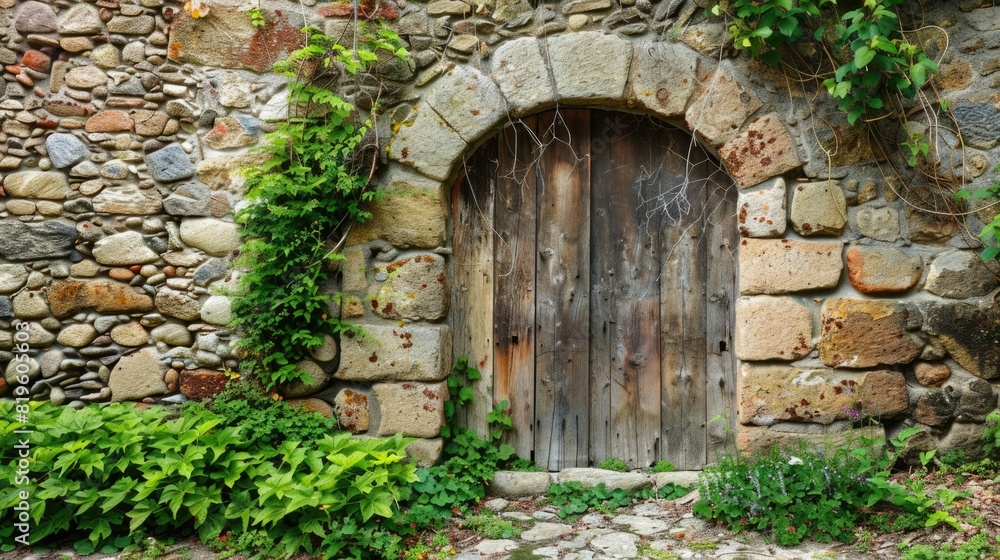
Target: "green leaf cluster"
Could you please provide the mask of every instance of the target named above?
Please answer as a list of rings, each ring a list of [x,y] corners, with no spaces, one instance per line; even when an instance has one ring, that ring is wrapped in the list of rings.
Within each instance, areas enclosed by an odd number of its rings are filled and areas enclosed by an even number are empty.
[[[623,460],[618,458],[612,457],[600,463],[599,468],[618,472],[625,472],[629,470],[627,463]]]
[[[239,428],[242,439],[255,446],[275,446],[287,440],[310,443],[338,431],[339,425],[335,418],[330,418],[295,407],[268,394],[253,380],[245,378],[238,381],[230,382],[224,390],[214,396],[205,406],[224,419],[223,425]],[[201,408],[202,404],[191,401],[185,404],[185,408]]]
[[[986,532],[981,532],[972,537],[967,541],[956,547],[951,543],[944,543],[937,549],[929,545],[916,545],[902,549],[901,560],[979,560],[983,558],[995,558],[1000,551],[994,542],[991,542]]]
[[[830,95],[839,101],[839,109],[846,112],[848,120],[852,125],[870,112],[883,110],[887,102],[886,93],[894,93],[912,99],[939,67],[918,47],[905,39],[895,8],[907,0],[863,0],[859,8],[845,12],[830,29],[819,25],[812,37],[819,42],[829,42],[827,51],[837,60],[834,75],[823,82]],[[836,5],[835,0],[736,0],[721,3],[708,10],[714,16],[726,15],[730,24],[729,29],[736,48],[773,66],[781,62],[778,46],[802,42],[806,30]]]
[[[122,404],[76,409],[31,402],[30,486],[31,544],[70,539],[80,554],[121,548],[137,535],[183,535],[194,532],[206,543],[226,533],[267,532],[271,546],[268,555],[283,558],[302,553],[341,558],[396,557],[402,542],[389,530],[397,502],[410,497],[409,483],[416,480],[415,467],[405,459],[404,448],[409,442],[398,436],[387,440],[351,438],[349,434],[328,435],[307,445],[294,441],[262,445],[243,439],[240,427],[224,426],[225,418],[206,409],[188,408],[177,418],[163,408],[141,409]],[[22,424],[5,420],[13,417],[13,402],[0,401],[0,438],[11,441]],[[0,508],[8,510],[18,504],[20,487],[10,484],[0,487]],[[12,550],[14,526],[0,526],[0,551]],[[0,462],[0,476],[9,481],[15,480],[16,457]]]
[[[735,0],[728,6],[721,4],[715,6],[709,11],[717,17],[725,13],[730,17],[729,31],[737,49],[745,51],[752,57],[759,57],[765,62],[773,66],[780,61],[779,51],[773,50],[780,45],[794,43],[802,39],[804,29],[808,19],[820,16],[822,10],[828,5],[833,4],[835,0]]]
[[[998,213],[986,224],[979,234],[979,238],[985,246],[980,255],[983,261],[1000,260],[1000,213]],[[988,187],[981,187],[974,190],[968,189],[959,189],[954,195],[955,200],[960,201],[972,199],[987,200],[995,200],[1000,199],[1000,179],[994,179]],[[993,169],[994,173],[1000,172],[1000,164]]]
[[[519,537],[523,529],[521,525],[510,520],[497,517],[491,510],[484,509],[480,514],[464,519],[461,524],[462,528],[469,529],[489,539],[511,539]]]
[[[808,536],[823,543],[834,539],[849,543],[855,539],[854,529],[862,519],[885,512],[913,517],[918,523],[928,527],[944,522],[957,528],[957,520],[949,514],[953,500],[963,495],[943,488],[929,494],[918,479],[903,485],[890,481],[891,468],[896,458],[892,452],[878,452],[885,442],[864,440],[860,446],[844,447],[826,452],[809,450],[803,447],[793,454],[775,448],[762,455],[745,458],[728,457],[705,469],[700,488],[701,499],[692,507],[695,515],[720,521],[735,530],[751,529],[771,533],[778,544],[792,547]],[[917,431],[909,428],[892,442],[898,447]]]
[[[840,100],[839,109],[847,112],[849,121],[852,125],[870,110],[881,110],[885,103],[883,91],[896,92],[911,100],[927,81],[930,75],[938,72],[938,66],[918,46],[907,41],[903,36],[898,15],[889,8],[902,4],[907,0],[865,0],[861,8],[849,11],[841,16],[841,22],[834,26],[834,48],[839,49],[846,47],[854,54],[851,59],[837,68],[833,77],[825,80],[824,84],[831,96]],[[822,28],[817,34],[823,34]]]
[[[546,495],[547,502],[558,507],[557,514],[560,518],[574,521],[581,515],[592,509],[611,514],[616,509],[627,506],[637,500],[646,500],[651,498],[668,499],[675,499],[686,495],[690,489],[670,483],[658,488],[646,487],[631,491],[620,488],[608,489],[602,482],[596,486],[586,486],[576,480],[563,483],[555,483],[550,486]]]
[[[374,67],[382,53],[403,58],[407,55],[394,32],[383,28],[371,33],[361,28],[357,51],[343,46],[314,28],[306,28],[307,45],[275,65],[275,70],[289,76],[289,118],[268,135],[258,150],[264,163],[246,170],[246,205],[235,214],[246,241],[236,266],[245,269],[233,301],[234,323],[241,332],[240,346],[246,367],[269,388],[305,377],[296,365],[310,350],[323,344],[324,336],[355,332],[355,328],[338,320],[339,302],[329,282],[340,259],[338,239],[344,239],[351,225],[370,218],[366,204],[377,200],[377,193],[368,188],[372,165],[359,156],[372,120],[361,118],[353,106],[333,91],[343,76],[352,76]]]

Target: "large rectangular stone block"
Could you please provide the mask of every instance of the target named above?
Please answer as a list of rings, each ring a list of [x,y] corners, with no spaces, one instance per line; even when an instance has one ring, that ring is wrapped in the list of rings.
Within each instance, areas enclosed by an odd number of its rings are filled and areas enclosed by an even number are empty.
[[[765,238],[781,237],[784,233],[787,225],[786,212],[786,188],[785,181],[780,177],[757,186],[740,192],[738,199],[738,221],[740,234],[744,237]]]
[[[852,428],[849,422],[836,422],[831,425],[782,423],[778,425],[766,427],[754,426],[739,426],[737,434],[737,447],[741,453],[765,452],[775,446],[792,450],[798,449],[802,442],[816,450],[832,447],[841,447],[845,445],[857,445],[861,437],[873,441],[885,438],[885,428],[880,425]]]
[[[488,77],[477,70],[462,66],[456,66],[435,81],[427,97],[428,102],[465,141],[473,142],[506,115],[506,102],[497,85]]]
[[[825,301],[822,307],[822,337],[819,345],[820,357],[826,365],[837,367],[860,368],[909,363],[919,357],[924,345],[918,337],[910,333],[911,322],[915,322],[920,317],[912,317],[904,304],[893,301],[832,298]],[[920,327],[918,322],[913,327]]]
[[[740,188],[745,188],[783,174],[801,165],[796,145],[777,114],[771,113],[762,117],[753,119],[744,130],[723,145],[719,150],[719,154],[727,170],[737,181]]]
[[[513,116],[521,116],[535,112],[555,102],[555,89],[545,60],[542,56],[538,40],[531,38],[523,38],[507,42],[498,47],[492,58],[492,69],[491,74],[507,100],[509,110]]]
[[[781,294],[815,289],[835,287],[839,281],[843,265],[841,254],[843,246],[841,241],[815,242],[782,239],[778,240],[760,239],[742,239],[739,250],[739,287],[741,295],[768,294]]]
[[[698,86],[698,55],[693,51],[677,43],[655,42],[636,49],[631,72],[631,89],[630,98],[634,99],[638,104],[662,118],[675,118],[683,116],[688,107],[688,103]]]
[[[552,73],[555,83],[558,100],[562,102],[571,101],[582,102],[602,100],[621,101],[625,90],[632,53],[631,43],[617,36],[594,32],[579,32],[554,36],[547,39],[547,47]]]
[[[794,360],[807,356],[812,350],[812,315],[809,309],[788,297],[757,296],[739,298],[736,303],[735,353],[739,360]]]
[[[449,372],[451,360],[451,333],[447,326],[417,326],[413,325],[399,326],[363,325],[365,335],[352,338],[341,337],[341,365],[334,377],[345,380],[370,381],[435,381],[444,379]]]
[[[902,374],[890,371],[846,372],[822,368],[804,368],[742,364],[738,381],[738,415],[740,424],[766,426],[782,421],[828,424],[838,420],[890,417],[908,411],[909,399],[906,384]]]
[[[384,436],[400,433],[405,436],[431,438],[438,436],[444,421],[444,401],[448,400],[449,394],[446,383],[381,383],[374,385],[373,390],[378,401],[381,417],[377,434]]]

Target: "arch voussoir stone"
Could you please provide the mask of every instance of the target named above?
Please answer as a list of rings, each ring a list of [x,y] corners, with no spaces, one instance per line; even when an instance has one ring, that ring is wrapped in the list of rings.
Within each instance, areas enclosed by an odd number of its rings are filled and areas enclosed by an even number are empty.
[[[631,42],[616,36],[593,32],[580,32],[547,38],[546,46],[550,67],[555,83],[557,100],[562,103],[590,103],[605,102],[616,105],[624,105],[626,88],[634,48]]]
[[[542,53],[539,41],[533,38],[523,38],[508,42],[498,47],[492,59],[491,75],[506,98],[510,115],[517,117],[527,115],[554,104],[556,100],[556,92],[552,77],[549,72],[547,62]]]
[[[649,42],[635,47],[630,76],[630,85],[627,97],[629,102],[648,112],[666,120],[674,120],[684,116],[695,94],[699,90],[698,77],[700,64],[699,55],[689,48],[675,43]]]
[[[472,144],[482,135],[496,125],[507,114],[507,103],[499,87],[487,76],[478,70],[464,66],[456,66],[435,81],[425,98],[428,104],[468,143]]]
[[[442,181],[448,178],[455,163],[468,148],[468,144],[457,131],[450,127],[438,113],[425,101],[417,105],[397,128],[389,146],[388,154],[390,158],[415,169],[428,177]]]

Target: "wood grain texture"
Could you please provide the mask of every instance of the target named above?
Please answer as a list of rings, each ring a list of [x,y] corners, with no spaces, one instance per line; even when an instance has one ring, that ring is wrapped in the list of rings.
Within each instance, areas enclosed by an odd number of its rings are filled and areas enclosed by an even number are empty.
[[[706,356],[707,385],[706,389],[708,462],[714,462],[729,454],[736,453],[734,434],[728,428],[736,429],[736,384],[737,362],[733,349],[733,334],[735,330],[735,312],[734,303],[737,272],[737,253],[739,237],[736,227],[737,189],[731,178],[711,164],[707,164],[701,174],[716,179],[708,184],[706,238],[708,261],[706,295],[706,326],[708,334]]]
[[[658,152],[658,130],[653,129],[647,119],[618,113],[599,113],[600,121],[592,128],[592,138],[602,133],[611,139],[607,142],[593,141],[593,185],[595,205],[598,195],[608,216],[606,228],[592,234],[592,259],[600,262],[610,290],[608,316],[609,332],[611,445],[605,457],[626,458],[632,468],[650,466],[657,458],[660,421],[659,390],[660,383],[658,253],[659,223],[658,215],[650,201],[659,187],[648,173]]]
[[[461,173],[453,190],[454,257],[453,320],[453,349],[455,357],[468,356],[471,365],[478,368],[482,375],[481,379],[473,383],[476,398],[460,415],[463,425],[475,429],[481,436],[487,433],[486,416],[492,408],[493,362],[493,296],[494,292],[493,219],[494,194],[497,175],[496,140],[492,139],[472,156]]]
[[[537,144],[533,140],[537,119],[529,116],[524,122],[505,129],[498,136],[499,162],[495,209],[494,275],[495,279],[494,319],[495,357],[494,373],[496,382],[494,396],[496,400],[508,399],[514,429],[508,437],[520,457],[531,458],[534,447],[535,311],[536,219],[537,213],[536,202]]]
[[[471,158],[467,181],[456,183],[453,208],[456,282],[453,319],[456,355],[469,354],[493,376],[493,394],[479,392],[470,423],[480,429],[492,402],[509,399],[515,428],[509,439],[519,454],[551,470],[598,463],[610,457],[622,458],[635,468],[666,459],[683,469],[699,468],[728,449],[724,422],[708,423],[717,413],[735,417],[735,359],[732,352],[733,306],[736,272],[735,188],[686,133],[635,115],[563,108],[528,118],[507,128]]]
[[[704,465],[706,456],[705,429],[705,346],[706,342],[704,293],[706,264],[703,252],[704,185],[680,159],[670,158],[662,166],[663,180],[669,184],[676,184],[687,179],[685,198],[690,207],[685,213],[680,200],[666,206],[661,238],[661,330],[660,349],[663,409],[661,431],[664,441],[661,458],[671,462],[679,469],[695,469]],[[672,147],[673,151],[681,153],[687,149],[679,137]]]
[[[587,465],[589,433],[589,226],[590,174],[588,151],[590,111],[585,110],[562,110],[540,115],[538,121],[545,149],[538,187],[539,208],[538,215],[536,286],[536,403],[535,458],[551,470]]]
[[[614,165],[608,152],[608,145],[597,136],[603,130],[608,130],[609,122],[608,113],[595,112],[592,116],[592,136],[591,173],[592,179],[590,260],[591,283],[590,290],[590,401],[590,462],[595,465],[615,455],[612,443],[613,420],[612,415],[612,368],[615,357],[616,321],[614,314],[617,303],[614,248],[615,230],[611,209],[614,192]]]

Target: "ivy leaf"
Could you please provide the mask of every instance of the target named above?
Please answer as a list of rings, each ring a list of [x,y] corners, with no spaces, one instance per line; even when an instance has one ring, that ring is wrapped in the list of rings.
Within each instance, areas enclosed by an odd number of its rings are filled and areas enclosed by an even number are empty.
[[[792,37],[799,26],[798,21],[793,17],[788,16],[779,21],[778,26],[780,33],[787,37]],[[789,5],[792,3],[789,1]]]
[[[849,122],[852,126],[855,125],[856,121],[863,115],[864,111],[864,107],[863,106],[857,107],[853,109],[849,112],[847,117]]]
[[[876,52],[867,46],[863,46],[855,51],[854,63],[856,67],[861,68],[866,66],[875,58]]]
[[[760,56],[761,60],[770,66],[776,67],[780,61],[780,53],[775,50],[769,50]]]
[[[852,86],[851,82],[845,81],[837,83],[832,93],[833,98],[844,98],[850,93]]]
[[[926,67],[921,64],[915,64],[909,68],[909,76],[915,89],[920,89],[926,82],[927,77],[926,74]]]
[[[875,97],[869,97],[866,102],[869,107],[877,110],[883,108],[883,102],[881,98]]]

